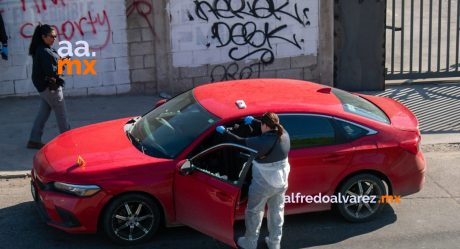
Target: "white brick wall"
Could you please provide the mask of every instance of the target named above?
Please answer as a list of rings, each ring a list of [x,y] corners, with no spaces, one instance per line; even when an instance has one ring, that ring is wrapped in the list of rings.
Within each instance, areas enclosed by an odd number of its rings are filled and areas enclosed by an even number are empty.
[[[32,69],[32,58],[27,54],[31,39],[26,36],[31,36],[35,27],[39,22],[58,26],[59,39],[55,42],[54,46],[57,50],[59,40],[64,39],[62,26],[65,22],[66,35],[71,36],[73,29],[73,35],[70,40],[75,49],[75,42],[81,40],[87,41],[91,47],[100,47],[96,51],[96,57],[91,59],[96,59],[95,70],[98,75],[73,75],[65,77],[66,81],[65,94],[69,96],[75,96],[91,94],[109,94],[124,93],[131,88],[126,86],[131,82],[129,78],[128,41],[134,37],[128,36],[127,31],[125,0],[98,1],[82,0],[66,1],[64,6],[60,0],[55,4],[50,0],[43,1],[46,6],[46,10],[42,5],[42,1],[39,2],[40,13],[38,13],[34,1],[28,0],[24,1],[27,10],[22,10],[21,1],[13,0],[2,0],[0,7],[3,11],[2,16],[5,22],[6,30],[9,37],[8,43],[9,47],[9,61],[0,61],[1,74],[0,72],[0,96],[25,96],[37,94],[31,80]],[[93,25],[88,23],[89,18],[88,11],[94,21],[98,18],[102,22],[104,18],[104,10],[108,19],[104,24],[97,22]],[[141,30],[130,31],[131,34],[139,34],[133,39],[141,39]],[[83,37],[74,22],[81,20],[80,26],[84,33]],[[137,67],[143,67],[144,63],[143,56],[139,57]],[[150,38],[145,33],[145,39]],[[78,59],[74,55],[73,59]],[[117,85],[121,86],[118,90]]]
[[[214,1],[207,0],[211,7],[205,7],[203,12],[209,20],[202,20],[196,13],[196,7],[193,1],[175,0],[170,0],[169,11],[171,18],[170,26],[171,30],[171,39],[173,67],[196,67],[201,65],[226,63],[241,59],[245,61],[254,60],[261,60],[262,52],[256,50],[261,49],[271,50],[275,59],[292,57],[304,55],[317,55],[319,35],[318,30],[318,22],[319,0],[291,0],[284,8],[285,0],[274,0],[275,9],[280,10],[276,13],[257,12],[261,15],[272,15],[267,18],[261,18],[252,14],[249,6],[253,3],[258,7],[267,8],[262,2],[245,1],[244,9],[238,13],[227,11],[224,2],[220,3],[219,10],[215,12],[212,11]],[[212,36],[212,28],[216,23],[223,45],[217,38]],[[233,58],[227,53],[230,48],[238,48]],[[241,35],[245,32],[251,44],[246,44]],[[191,60],[183,55],[193,52],[193,60]],[[297,41],[300,47],[292,44],[287,41],[294,43]],[[266,24],[269,30],[264,35]],[[299,13],[294,13],[296,5]],[[302,12],[308,8],[306,16]],[[301,20],[294,18],[298,14]],[[215,17],[220,14],[225,17]],[[307,26],[307,16],[310,23]],[[227,25],[217,24],[222,22]],[[250,35],[253,31],[255,35]],[[242,31],[244,26],[246,30]]]

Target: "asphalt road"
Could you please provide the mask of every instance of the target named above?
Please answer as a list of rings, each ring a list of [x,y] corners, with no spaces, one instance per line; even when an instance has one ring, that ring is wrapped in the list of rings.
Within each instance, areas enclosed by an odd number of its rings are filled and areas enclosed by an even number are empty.
[[[427,180],[422,191],[414,195],[402,198],[400,203],[387,206],[379,218],[371,222],[360,224],[347,223],[331,212],[296,215],[286,217],[282,248],[408,248],[459,248],[460,242],[460,186],[457,181],[460,177],[460,150],[451,152],[434,152],[426,153],[428,164]],[[101,235],[78,235],[68,234],[47,226],[43,223],[34,207],[30,193],[29,179],[16,179],[12,180],[0,180],[0,248],[92,248],[96,249],[113,248],[123,248],[113,244]],[[228,248],[227,246],[188,227],[161,229],[151,242],[131,248],[198,248],[202,249],[211,248]],[[240,221],[235,227],[237,234],[242,234],[244,227]],[[266,248],[261,239],[259,248]],[[261,235],[268,233],[264,228]]]

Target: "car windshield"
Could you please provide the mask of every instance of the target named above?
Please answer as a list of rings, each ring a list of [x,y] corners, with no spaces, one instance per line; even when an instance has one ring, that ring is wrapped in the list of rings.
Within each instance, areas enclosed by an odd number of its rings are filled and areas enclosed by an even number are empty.
[[[128,132],[128,136],[135,146],[146,154],[151,156],[171,159],[177,156],[203,132],[215,123],[218,119],[206,110],[194,99],[192,89],[172,99],[141,117]]]
[[[334,88],[333,92],[338,98],[341,102],[344,109],[344,111],[365,117],[370,119],[388,124],[391,124],[389,119],[384,112],[375,105],[369,101],[361,97],[354,95],[342,90]]]

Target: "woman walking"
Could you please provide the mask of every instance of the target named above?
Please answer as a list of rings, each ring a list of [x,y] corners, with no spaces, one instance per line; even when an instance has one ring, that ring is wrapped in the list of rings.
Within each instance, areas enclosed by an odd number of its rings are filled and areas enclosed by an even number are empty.
[[[57,52],[51,47],[54,43],[58,33],[49,25],[45,24],[39,24],[35,29],[29,49],[29,55],[33,57],[32,81],[40,96],[40,107],[35,119],[28,143],[26,148],[35,149],[43,148],[42,137],[45,124],[52,110],[55,112],[56,119],[60,133],[70,130],[70,126],[67,118],[66,109],[63,93],[64,80],[57,74],[58,69],[57,65],[60,58]]]

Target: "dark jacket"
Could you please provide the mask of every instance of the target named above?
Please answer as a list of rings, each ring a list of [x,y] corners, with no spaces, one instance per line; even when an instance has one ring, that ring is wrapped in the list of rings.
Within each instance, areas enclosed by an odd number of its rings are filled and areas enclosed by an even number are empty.
[[[63,80],[58,77],[57,70],[58,70],[57,65],[59,58],[60,58],[57,52],[52,48],[48,46],[41,44],[37,48],[33,57],[32,79],[33,83],[36,88],[38,92],[43,92],[49,86],[48,84],[47,77],[52,77],[56,79],[60,82],[60,86],[64,84]]]
[[[226,131],[227,139],[228,139],[258,151],[256,161],[260,163],[271,163],[283,160],[287,158],[290,148],[290,141],[289,134],[285,130],[282,135],[279,139],[275,131],[267,132],[259,136],[250,137],[246,138],[242,138],[238,136],[230,131]]]
[[[8,38],[6,33],[4,24],[3,19],[1,13],[0,14],[0,42],[5,45],[7,44],[7,42]]]

